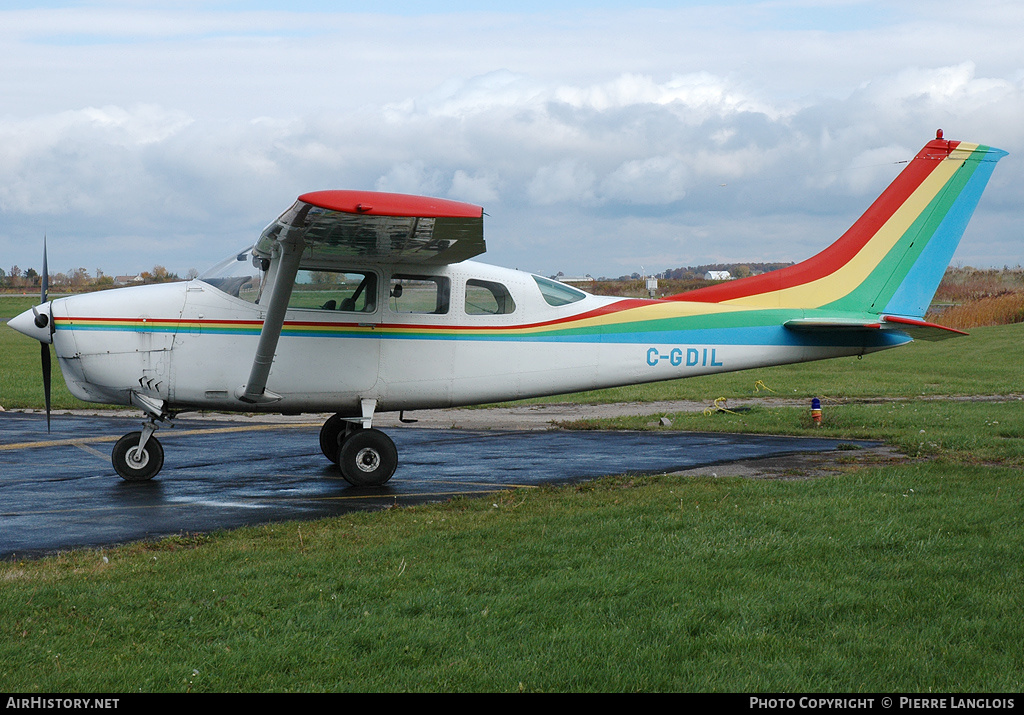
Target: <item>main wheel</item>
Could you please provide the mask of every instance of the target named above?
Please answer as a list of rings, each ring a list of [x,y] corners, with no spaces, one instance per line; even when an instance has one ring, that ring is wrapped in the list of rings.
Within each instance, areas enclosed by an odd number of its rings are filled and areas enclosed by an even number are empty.
[[[136,431],[125,435],[117,441],[112,452],[112,463],[119,476],[128,481],[145,481],[153,478],[161,470],[164,460],[164,454],[162,446],[156,438],[151,436],[142,450],[138,450],[141,437],[141,432]]]
[[[356,426],[344,418],[339,414],[335,414],[324,423],[321,429],[319,437],[321,451],[332,463],[337,463],[341,438],[350,426]]]
[[[384,432],[371,428],[354,432],[340,444],[338,455],[338,464],[343,477],[354,486],[380,486],[387,482],[395,472],[398,462],[397,449],[392,440]]]

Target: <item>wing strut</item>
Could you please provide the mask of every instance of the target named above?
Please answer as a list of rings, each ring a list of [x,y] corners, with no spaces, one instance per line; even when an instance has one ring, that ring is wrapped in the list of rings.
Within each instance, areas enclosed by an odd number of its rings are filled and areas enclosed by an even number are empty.
[[[265,389],[283,326],[286,311],[297,273],[304,246],[301,238],[297,241],[282,241],[278,244],[280,248],[271,295],[250,374],[247,384],[236,391],[236,397],[241,401],[252,404],[266,404],[279,401],[282,397]]]

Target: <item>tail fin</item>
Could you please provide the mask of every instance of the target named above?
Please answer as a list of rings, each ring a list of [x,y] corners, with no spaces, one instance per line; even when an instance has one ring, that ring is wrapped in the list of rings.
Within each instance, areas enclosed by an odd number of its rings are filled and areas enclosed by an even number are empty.
[[[1007,153],[987,146],[944,140],[940,131],[936,139],[928,143],[863,215],[842,237],[822,252],[801,263],[772,272],[675,295],[672,300],[725,303],[755,307],[817,308],[918,318],[923,317],[998,160]]]

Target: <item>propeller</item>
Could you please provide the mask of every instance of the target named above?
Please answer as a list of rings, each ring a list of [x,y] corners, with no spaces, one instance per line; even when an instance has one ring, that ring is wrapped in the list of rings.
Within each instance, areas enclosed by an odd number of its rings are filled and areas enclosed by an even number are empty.
[[[47,421],[47,430],[50,434],[51,424],[51,376],[52,372],[51,361],[50,344],[41,340],[41,358],[45,405]],[[41,281],[41,306],[47,304],[48,279],[46,239],[44,235],[44,245]],[[49,312],[33,311],[35,326],[41,329],[49,328],[51,336],[54,332]]]
[[[53,306],[48,300],[48,291],[49,277],[48,273],[46,237],[44,235],[43,256],[43,264],[41,278],[41,303],[6,321],[9,327],[41,343],[41,360],[48,434],[51,429],[51,378],[52,374],[50,346],[54,340]]]

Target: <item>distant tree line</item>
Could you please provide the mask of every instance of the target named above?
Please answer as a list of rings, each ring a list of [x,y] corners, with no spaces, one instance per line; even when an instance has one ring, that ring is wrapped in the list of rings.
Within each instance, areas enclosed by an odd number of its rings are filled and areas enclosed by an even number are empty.
[[[741,278],[768,272],[795,265],[791,262],[775,262],[773,263],[718,263],[684,267],[667,270],[658,276],[668,279],[683,279],[702,278],[708,271],[728,271],[733,278]]]
[[[126,285],[170,282],[184,280],[178,274],[168,271],[164,266],[156,265],[152,269],[133,276],[111,276],[98,268],[92,273],[83,267],[63,272],[50,272],[48,288],[69,292],[96,290]],[[718,263],[669,269],[650,277],[674,280],[702,279],[708,271],[729,271],[732,277],[739,278],[779,269],[794,264],[780,263]],[[25,292],[40,289],[41,276],[35,268],[22,269],[15,265],[6,270],[0,268],[0,290]],[[601,281],[621,281],[638,280],[644,277],[637,273],[612,279],[601,277]],[[195,269],[190,269],[184,279],[191,279],[199,275]],[[563,274],[559,273],[557,277],[561,278]]]
[[[163,266],[157,265],[150,271],[145,271],[133,276],[116,277],[106,274],[98,267],[93,275],[84,267],[62,272],[49,272],[48,289],[53,290],[77,292],[114,287],[118,285],[171,282],[182,280],[177,274],[169,271]],[[42,275],[34,268],[21,269],[17,264],[6,270],[0,267],[0,290],[30,291],[41,289]],[[188,277],[194,277],[195,271],[190,269]]]

